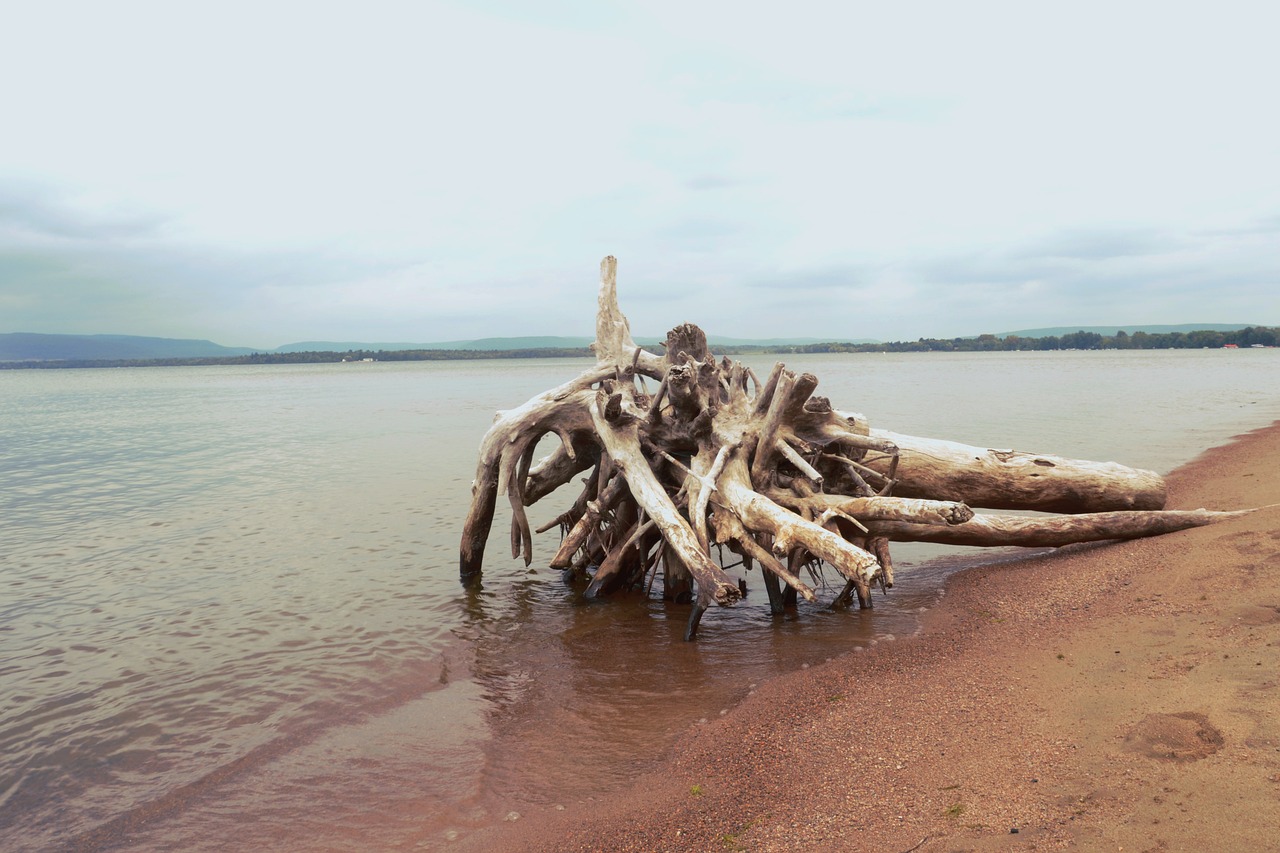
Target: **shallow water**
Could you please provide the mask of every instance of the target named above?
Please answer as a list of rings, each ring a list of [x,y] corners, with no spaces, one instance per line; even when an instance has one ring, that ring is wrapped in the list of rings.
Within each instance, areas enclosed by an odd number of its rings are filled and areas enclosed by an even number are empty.
[[[900,584],[871,611],[835,613],[811,606],[778,621],[770,617],[754,572],[747,603],[706,614],[699,643],[680,642],[688,609],[637,596],[585,605],[545,565],[559,537],[537,536],[532,570],[508,558],[502,510],[490,543],[483,590],[469,595],[457,585],[457,546],[478,444],[496,409],[513,406],[585,369],[581,360],[506,361],[0,372],[0,849],[387,849],[442,846],[507,816],[597,795],[633,775],[692,724],[731,706],[762,680],[871,642],[909,634],[950,571],[999,555],[930,546],[895,547]],[[1211,445],[1280,417],[1280,350],[793,356],[781,360],[820,376],[819,393],[893,431],[1169,470]],[[533,508],[534,525],[558,513],[571,497],[556,495]],[[779,357],[750,359],[760,373]]]

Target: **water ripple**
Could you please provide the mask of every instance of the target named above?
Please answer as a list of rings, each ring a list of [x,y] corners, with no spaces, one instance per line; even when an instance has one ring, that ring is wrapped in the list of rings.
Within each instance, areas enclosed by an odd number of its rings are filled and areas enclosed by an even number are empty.
[[[898,554],[903,583],[869,615],[808,608],[783,621],[769,617],[757,589],[741,607],[706,614],[703,643],[682,643],[685,610],[641,598],[585,607],[544,566],[555,537],[539,538],[533,572],[492,553],[483,590],[465,594],[456,583],[457,529],[468,498],[475,449],[496,408],[508,407],[581,371],[583,361],[515,363],[24,371],[0,371],[0,678],[0,849],[119,848],[200,850],[286,848],[314,838],[337,850],[411,846],[500,819],[506,804],[590,794],[631,773],[686,726],[740,700],[754,682],[890,634],[907,635],[956,559],[933,564],[929,548]],[[790,359],[823,378],[822,393],[892,429],[1167,469],[1212,443],[1280,416],[1274,352],[1226,364],[1215,354],[964,354],[953,357],[827,356]]]

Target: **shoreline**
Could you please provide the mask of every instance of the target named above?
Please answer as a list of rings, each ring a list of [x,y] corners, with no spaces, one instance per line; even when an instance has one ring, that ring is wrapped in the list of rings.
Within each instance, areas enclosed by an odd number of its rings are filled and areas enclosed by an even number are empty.
[[[1271,849],[1280,819],[1280,679],[1280,485],[1265,473],[1280,469],[1280,421],[1208,450],[1168,475],[1170,509],[1261,509],[1247,517],[1150,539],[1064,548],[1051,554],[968,569],[953,576],[916,635],[768,681],[722,718],[687,731],[673,750],[634,782],[561,812],[541,813],[460,839],[448,849],[559,850],[869,850],[1112,849],[1145,850]]]

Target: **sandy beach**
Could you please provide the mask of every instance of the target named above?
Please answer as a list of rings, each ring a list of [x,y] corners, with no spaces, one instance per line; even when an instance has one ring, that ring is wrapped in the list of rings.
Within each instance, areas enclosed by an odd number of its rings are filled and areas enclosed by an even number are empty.
[[[1152,539],[1063,549],[1048,556],[979,568],[953,578],[940,606],[928,613],[921,633],[768,682],[727,714],[689,731],[668,757],[634,784],[558,811],[536,814],[457,844],[458,848],[551,851],[865,850],[870,851],[1096,850],[1173,851],[1280,850],[1280,480],[1279,422],[1209,451],[1169,476],[1170,508],[1263,509],[1246,517]]]

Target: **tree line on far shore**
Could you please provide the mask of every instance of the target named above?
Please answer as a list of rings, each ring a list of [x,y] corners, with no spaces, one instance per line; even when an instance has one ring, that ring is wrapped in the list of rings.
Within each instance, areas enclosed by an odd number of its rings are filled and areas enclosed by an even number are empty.
[[[1136,349],[1141,350],[1273,346],[1280,344],[1280,327],[1253,326],[1234,331],[1199,330],[1188,332],[1155,333],[1119,331],[1114,337],[1083,331],[1058,336],[1032,337],[983,335],[948,339],[922,338],[916,341],[879,343],[830,343],[772,346],[721,346],[712,348],[720,355],[791,353],[948,352],[1029,351]],[[584,347],[505,350],[435,350],[371,351],[367,350],[288,352],[267,352],[225,357],[188,357],[137,359],[87,359],[0,361],[0,369],[133,367],[322,363],[385,361],[480,360],[526,358],[564,358],[591,357],[591,349]]]
[[[821,344],[790,347],[782,350],[794,352],[908,352],[1031,351],[1125,349],[1186,349],[1219,348],[1231,346],[1242,348],[1258,345],[1269,347],[1280,344],[1280,327],[1256,326],[1233,331],[1198,330],[1189,332],[1149,333],[1140,331],[1130,334],[1122,330],[1113,336],[1105,336],[1099,333],[1080,331],[1059,336],[1032,337],[983,335],[975,337],[945,339],[923,338],[916,341],[866,344]]]
[[[0,369],[45,368],[86,368],[282,364],[348,363],[358,364],[371,361],[413,361],[580,357],[589,357],[592,353],[588,347],[509,350],[414,350],[392,351],[375,350],[272,352],[262,352],[233,356],[181,357],[137,359],[62,359],[11,361],[0,361]]]

